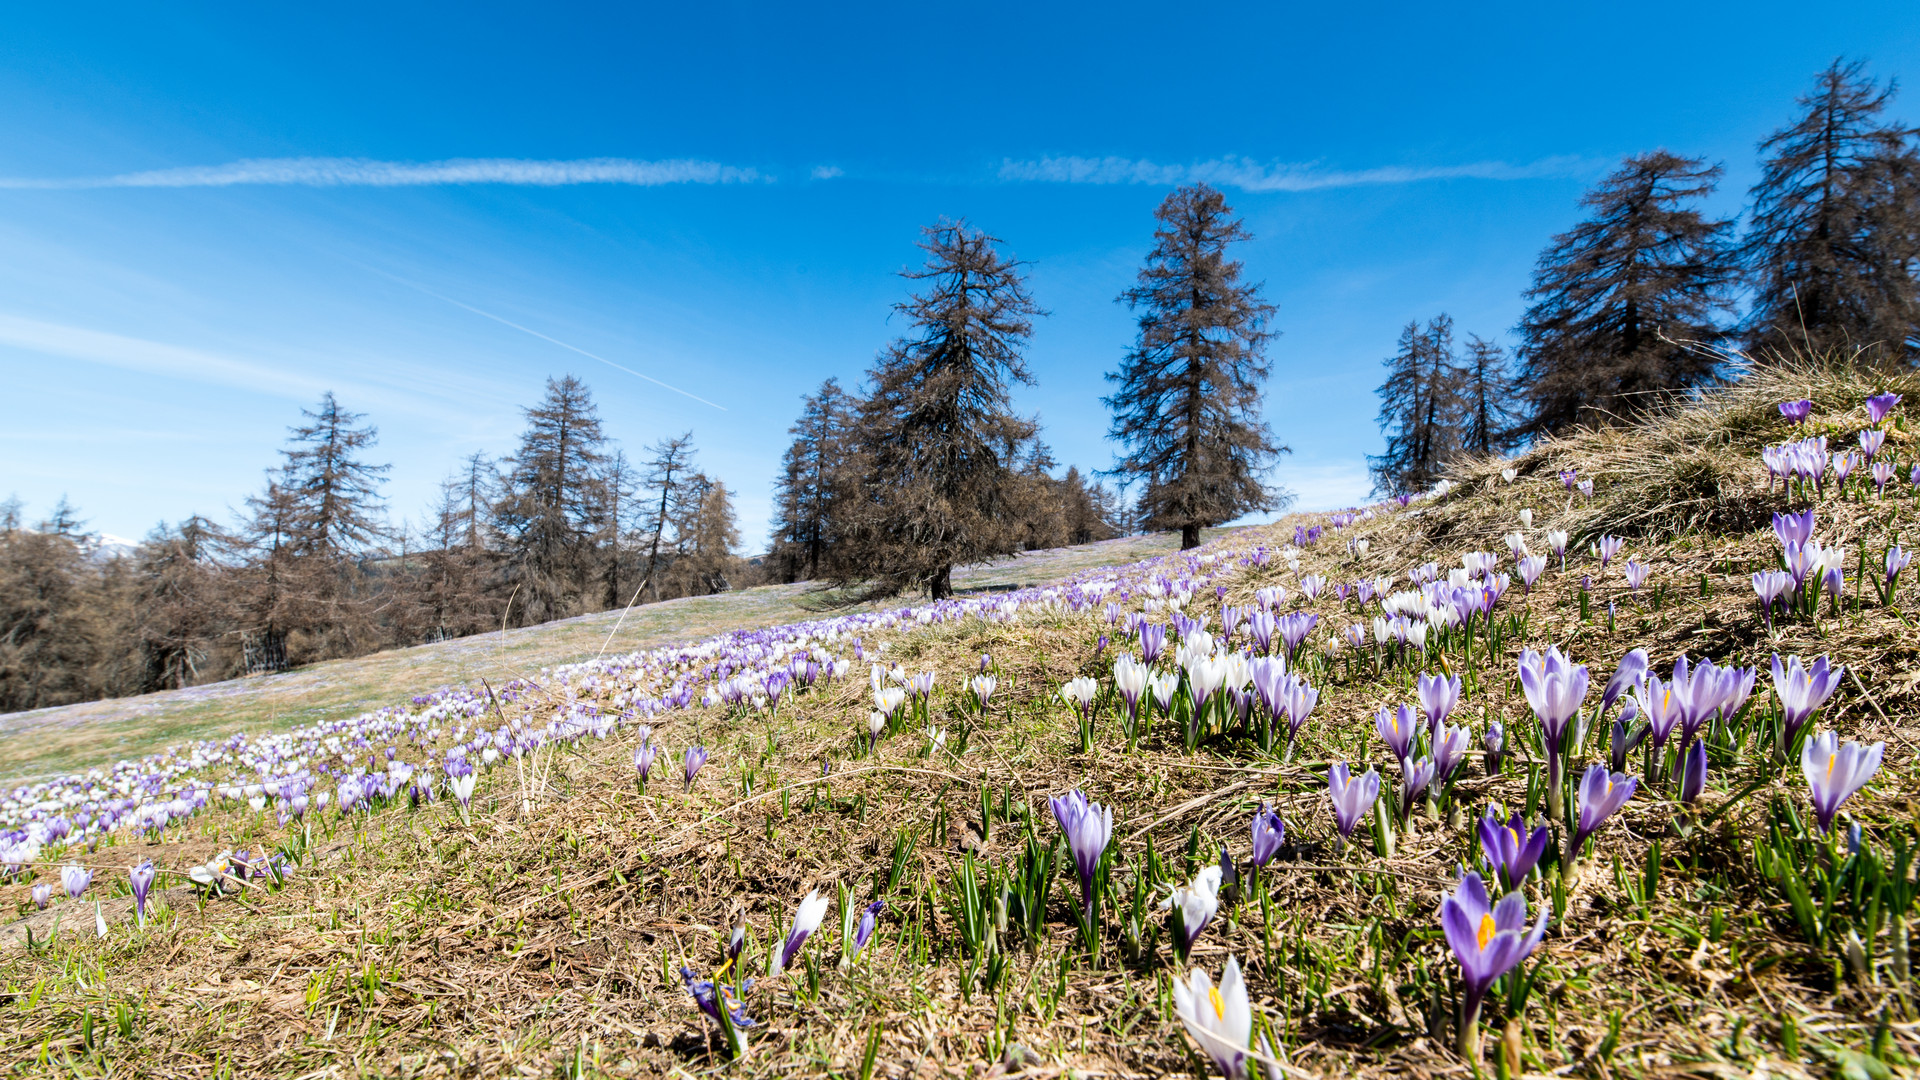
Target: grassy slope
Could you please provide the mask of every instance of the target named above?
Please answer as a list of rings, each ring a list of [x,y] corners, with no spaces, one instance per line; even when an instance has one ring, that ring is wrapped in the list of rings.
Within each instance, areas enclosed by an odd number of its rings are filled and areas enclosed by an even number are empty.
[[[478,685],[482,677],[497,685],[513,677],[606,652],[611,655],[743,629],[773,626],[846,610],[824,608],[806,585],[775,585],[638,607],[627,613],[609,611],[533,627],[322,663],[278,675],[228,681],[180,690],[0,715],[0,786],[154,753],[170,745],[245,731],[269,730],[350,716],[446,685]],[[1056,580],[1085,568],[1135,561],[1173,549],[1178,536],[1153,534],[1068,548],[1034,552],[955,572],[959,592],[999,590]]]
[[[523,813],[512,768],[484,777],[469,827],[443,806],[317,824],[312,871],[285,890],[199,905],[182,888],[150,929],[1,955],[0,1044],[20,1075],[47,1075],[39,1055],[88,1075],[199,1076],[225,1066],[240,1075],[682,1075],[727,1069],[674,969],[712,970],[734,919],[746,922],[755,973],[810,887],[888,902],[880,933],[858,963],[836,972],[837,915],[809,945],[802,971],[758,980],[745,1005],[760,1022],[738,1075],[855,1075],[870,1044],[879,1076],[1000,1075],[1016,1057],[1045,1074],[1155,1075],[1204,1069],[1167,1006],[1176,969],[1150,910],[1137,945],[1122,916],[1135,879],[1184,875],[1187,844],[1244,858],[1250,810],[1267,800],[1286,817],[1289,844],[1266,876],[1266,903],[1244,902],[1206,930],[1193,961],[1217,974],[1229,952],[1244,962],[1255,1007],[1300,1075],[1468,1075],[1448,1032],[1452,966],[1432,914],[1457,865],[1476,858],[1470,828],[1417,814],[1393,858],[1335,847],[1323,784],[1328,760],[1385,761],[1371,718],[1376,706],[1411,700],[1409,672],[1316,657],[1307,664],[1323,695],[1292,762],[1220,733],[1189,755],[1163,723],[1128,751],[1108,711],[1086,753],[1054,689],[1075,673],[1107,678],[1092,621],[1034,614],[1012,625],[949,624],[893,637],[891,659],[940,674],[935,703],[955,754],[928,756],[926,739],[909,731],[857,756],[864,679],[796,699],[775,717],[694,713],[663,718],[658,734],[669,749],[699,738],[716,752],[696,788],[633,789],[627,737],[554,757],[551,787]],[[1860,610],[1765,632],[1746,581],[1776,550],[1762,515],[1787,500],[1765,491],[1756,450],[1784,433],[1765,411],[1794,385],[1776,377],[1656,427],[1547,445],[1521,458],[1513,485],[1479,468],[1446,498],[1356,528],[1373,546],[1357,565],[1334,540],[1308,552],[1301,568],[1344,580],[1496,546],[1523,507],[1535,511],[1534,536],[1564,525],[1577,534],[1568,570],[1502,602],[1511,630],[1494,651],[1435,655],[1469,684],[1459,715],[1525,732],[1532,722],[1511,673],[1518,648],[1558,643],[1604,679],[1625,650],[1644,645],[1663,668],[1677,651],[1760,664],[1770,652],[1829,653],[1864,676],[1841,687],[1818,724],[1888,744],[1883,773],[1846,808],[1876,845],[1913,826],[1920,787],[1920,634],[1868,592]],[[1880,969],[1867,985],[1846,977],[1834,944],[1809,942],[1751,855],[1769,805],[1805,807],[1805,782],[1751,752],[1717,756],[1703,806],[1720,818],[1682,838],[1664,791],[1637,795],[1564,879],[1564,904],[1536,961],[1533,993],[1507,1029],[1523,1072],[1592,1076],[1805,1076],[1911,1070],[1919,1050],[1911,988],[1893,982],[1886,925],[1867,931]],[[1097,961],[1076,944],[1072,872],[1061,875],[1039,936],[1006,935],[1003,970],[965,955],[957,918],[963,850],[1003,868],[1018,858],[1026,835],[1054,836],[1044,798],[1075,785],[1114,809],[1117,862]],[[283,838],[271,822],[227,811],[156,844],[134,839],[98,853],[103,868],[144,856],[177,868],[223,847]],[[1913,534],[1920,512],[1906,488],[1895,501],[1822,501],[1821,534],[1852,546]],[[1579,551],[1599,530],[1620,531],[1655,576],[1639,594]],[[1524,768],[1486,778],[1475,761],[1456,788],[1469,821],[1491,802],[1526,803]],[[988,651],[1008,678],[990,717],[968,718],[952,690]],[[1819,416],[1843,436],[1868,387],[1853,379],[1812,380]],[[1296,578],[1279,564],[1232,579],[1230,601]],[[1597,481],[1595,500],[1569,499],[1553,473],[1568,464]],[[1666,853],[1655,895],[1638,896],[1655,837]],[[1337,627],[1355,616],[1330,593],[1307,606]],[[1593,575],[1593,619],[1580,617],[1580,576]],[[1507,1008],[1488,1004],[1490,1058]],[[0,903],[24,904],[24,885],[0,887]],[[1527,888],[1535,911],[1551,897],[1539,881]]]

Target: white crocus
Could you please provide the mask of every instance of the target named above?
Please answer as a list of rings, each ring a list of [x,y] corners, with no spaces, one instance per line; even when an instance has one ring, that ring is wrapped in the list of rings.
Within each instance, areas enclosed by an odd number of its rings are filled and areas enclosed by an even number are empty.
[[[1217,988],[1204,970],[1195,967],[1186,981],[1176,980],[1173,985],[1175,1009],[1191,1037],[1213,1061],[1223,1077],[1238,1080],[1246,1076],[1252,1030],[1252,1015],[1246,989],[1237,958],[1230,956]]]
[[[1531,529],[1533,526],[1533,511],[1529,508],[1523,508],[1519,513],[1519,519],[1524,529]]]

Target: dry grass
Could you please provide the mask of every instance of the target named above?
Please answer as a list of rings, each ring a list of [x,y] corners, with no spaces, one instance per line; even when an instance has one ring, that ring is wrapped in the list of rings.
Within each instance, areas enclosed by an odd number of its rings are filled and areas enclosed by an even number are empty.
[[[1058,880],[1042,935],[1003,937],[1003,971],[965,954],[956,909],[965,852],[1001,868],[1018,859],[1028,832],[1053,837],[1044,797],[1077,786],[1115,809],[1115,888],[1123,904],[1138,875],[1182,876],[1224,845],[1242,858],[1252,807],[1275,802],[1290,832],[1262,903],[1247,897],[1204,935],[1193,961],[1217,973],[1229,952],[1245,963],[1254,999],[1297,1075],[1469,1075],[1448,1034],[1452,967],[1433,914],[1457,864],[1475,859],[1471,828],[1417,815],[1393,858],[1335,849],[1323,781],[1328,760],[1383,761],[1372,709],[1412,699],[1408,672],[1315,657],[1321,702],[1291,763],[1260,752],[1246,737],[1214,735],[1189,755],[1162,721],[1137,752],[1125,749],[1109,709],[1085,753],[1055,689],[1074,674],[1108,675],[1092,620],[1035,616],[1010,626],[971,622],[893,636],[889,660],[940,673],[934,704],[958,753],[927,756],[924,736],[903,732],[861,757],[853,732],[866,713],[864,680],[794,699],[773,717],[690,711],[656,726],[669,748],[700,738],[715,756],[690,795],[669,782],[636,792],[624,739],[561,754],[549,790],[524,814],[510,766],[483,777],[470,827],[444,805],[317,823],[305,872],[284,889],[202,902],[180,887],[151,925],[98,940],[33,916],[39,948],[0,953],[0,1038],[17,1075],[243,1076],[858,1075],[871,1037],[877,1076],[1162,1075],[1203,1069],[1168,1008],[1173,961],[1155,926],[1136,950],[1110,910],[1097,960],[1077,942],[1071,871]],[[1886,768],[1847,809],[1881,844],[1920,817],[1920,633],[1868,591],[1858,610],[1765,631],[1745,580],[1775,549],[1762,519],[1786,499],[1766,492],[1756,450],[1784,433],[1766,411],[1799,378],[1833,424],[1873,389],[1844,374],[1780,372],[1639,429],[1562,439],[1524,455],[1509,486],[1493,464],[1467,472],[1447,498],[1354,526],[1373,546],[1359,562],[1330,537],[1302,562],[1340,582],[1497,545],[1525,506],[1544,530],[1625,534],[1654,577],[1639,594],[1583,555],[1501,606],[1514,617],[1496,655],[1444,659],[1470,681],[1462,713],[1522,730],[1532,722],[1511,672],[1519,648],[1557,643],[1603,678],[1628,648],[1762,664],[1772,651],[1829,654],[1855,671],[1820,719],[1851,737],[1887,740]],[[1911,984],[1851,979],[1834,947],[1809,944],[1752,855],[1771,802],[1805,805],[1803,782],[1752,760],[1717,764],[1704,802],[1724,814],[1687,838],[1673,832],[1674,806],[1657,792],[1634,798],[1567,882],[1566,905],[1541,950],[1534,992],[1513,1026],[1523,1072],[1563,1075],[1823,1076],[1910,1072],[1920,1051]],[[675,971],[717,967],[729,926],[744,917],[755,972],[809,888],[889,902],[875,945],[841,971],[836,913],[807,948],[808,964],[748,992],[752,1056],[729,1066]],[[219,848],[288,840],[270,821],[232,812],[198,817],[189,835],[102,848],[92,860],[119,868],[144,855],[177,867]],[[1822,534],[1876,549],[1920,520],[1903,477],[1898,499],[1822,502]],[[1526,802],[1524,768],[1485,778],[1475,761],[1458,788],[1469,823],[1489,801]],[[987,652],[1009,680],[989,717],[968,716],[955,691]],[[1279,562],[1232,578],[1230,601],[1294,577]],[[1596,499],[1569,503],[1555,471],[1570,464],[1596,480]],[[1330,593],[1310,607],[1335,627],[1359,617]],[[1665,850],[1654,896],[1638,895],[1653,840]],[[1580,575],[1593,575],[1589,620],[1579,614]],[[0,888],[0,903],[24,905],[25,885]]]

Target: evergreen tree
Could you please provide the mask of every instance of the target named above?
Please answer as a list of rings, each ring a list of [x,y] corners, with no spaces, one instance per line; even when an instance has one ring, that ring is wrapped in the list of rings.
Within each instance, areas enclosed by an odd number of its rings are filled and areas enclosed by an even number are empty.
[[[137,621],[135,628],[144,667],[143,690],[181,688],[226,675],[233,658],[222,659],[223,641],[230,623],[228,562],[238,542],[213,522],[195,514],[173,528],[162,523],[144,540],[136,554]]]
[[[1462,450],[1481,455],[1507,452],[1515,445],[1513,430],[1517,422],[1512,406],[1514,389],[1505,352],[1498,344],[1475,335],[1469,335],[1465,352],[1456,365],[1457,398],[1464,418],[1459,428]]]
[[[662,599],[662,580],[666,575],[666,569],[661,560],[663,540],[667,538],[667,530],[689,510],[685,487],[693,471],[692,432],[688,431],[679,436],[658,441],[651,449],[652,456],[646,464],[640,488],[643,508],[641,532],[650,535],[644,581],[655,600]]]
[[[1590,217],[1554,240],[1538,261],[1520,329],[1520,376],[1528,433],[1556,432],[1613,416],[1629,416],[1659,404],[1667,394],[1705,385],[1717,376],[1718,364],[1709,348],[1726,336],[1713,317],[1727,308],[1737,266],[1727,239],[1732,222],[1707,218],[1693,205],[1712,192],[1720,173],[1719,167],[1659,150],[1629,158],[1581,200]]]
[[[1275,444],[1260,414],[1262,386],[1270,370],[1263,353],[1274,308],[1260,297],[1260,286],[1241,281],[1242,264],[1227,257],[1227,245],[1251,238],[1218,192],[1204,184],[1174,190],[1156,211],[1155,245],[1135,285],[1119,298],[1138,314],[1138,338],[1117,371],[1106,376],[1118,389],[1103,401],[1114,413],[1109,435],[1128,448],[1114,471],[1145,482],[1138,504],[1150,528],[1180,528],[1183,548],[1197,547],[1201,528],[1286,504],[1287,496],[1261,483],[1275,456],[1289,449]]]
[[[1802,111],[1795,121],[1761,143],[1762,175],[1751,191],[1752,216],[1741,250],[1755,296],[1745,328],[1748,348],[1805,349],[1812,353],[1867,347],[1880,357],[1910,362],[1920,349],[1920,168],[1909,131],[1880,117],[1897,90],[1891,83],[1883,89],[1863,73],[1863,64],[1836,61],[1816,78],[1813,91],[1797,100]]]
[[[735,553],[739,543],[739,534],[730,496],[724,484],[700,472],[693,472],[684,484],[683,513],[675,528],[676,553],[674,572],[678,587],[675,591],[682,595],[706,595],[726,591],[739,561]]]
[[[841,388],[836,379],[828,378],[816,393],[804,396],[802,414],[789,431],[794,438],[784,456],[777,486],[773,530],[773,558],[784,581],[819,577],[838,538],[836,517],[843,511],[850,475],[850,431],[857,402]]]
[[[503,497],[496,502],[494,516],[506,549],[508,574],[518,591],[522,622],[536,623],[577,613],[592,570],[592,540],[601,530],[605,501],[601,473],[605,440],[589,388],[570,375],[548,381],[543,402],[525,410],[527,425],[515,454],[509,461]]]
[[[902,275],[925,289],[896,307],[911,329],[882,354],[869,374],[872,391],[861,405],[858,438],[865,473],[834,573],[841,580],[867,580],[886,590],[923,585],[935,600],[950,596],[952,567],[1017,550],[1019,528],[1006,514],[1015,484],[1015,453],[1032,437],[1036,425],[1011,413],[1011,384],[1032,384],[1023,354],[1035,316],[1043,314],[1028,295],[1018,262],[1001,256],[997,239],[962,222],[945,221],[925,230],[926,266]]]
[[[1442,313],[1422,328],[1417,320],[1409,322],[1400,335],[1397,353],[1384,362],[1389,374],[1377,391],[1382,405],[1377,419],[1386,438],[1384,454],[1369,459],[1376,493],[1398,494],[1425,491],[1440,479],[1444,465],[1460,451],[1465,408],[1459,392],[1460,374],[1453,352],[1452,318]]]

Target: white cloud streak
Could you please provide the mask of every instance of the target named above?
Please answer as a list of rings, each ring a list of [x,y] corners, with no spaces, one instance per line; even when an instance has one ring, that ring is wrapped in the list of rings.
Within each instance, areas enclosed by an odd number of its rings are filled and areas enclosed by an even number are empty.
[[[108,366],[120,369],[301,399],[312,399],[329,388],[329,384],[295,372],[190,348],[0,313],[0,347],[11,347],[38,354]]]
[[[59,178],[0,178],[0,189],[201,188],[249,185],[325,187],[391,187],[492,184],[546,187],[591,184],[643,186],[750,183],[772,180],[754,169],[698,160],[649,161],[621,158],[538,160],[499,158],[468,158],[426,162],[396,162],[354,158],[299,157],[250,159],[225,164],[152,170],[101,177]]]
[[[1454,179],[1513,180],[1586,176],[1592,169],[1592,163],[1581,157],[1559,156],[1519,165],[1495,161],[1427,167],[1392,166],[1358,170],[1327,169],[1316,163],[1261,163],[1235,156],[1187,164],[1161,165],[1142,158],[1061,156],[1022,161],[1006,158],[997,174],[1002,181],[1110,185],[1137,184],[1167,186],[1190,183],[1205,183],[1252,192],[1295,192],[1370,185],[1390,185]]]

